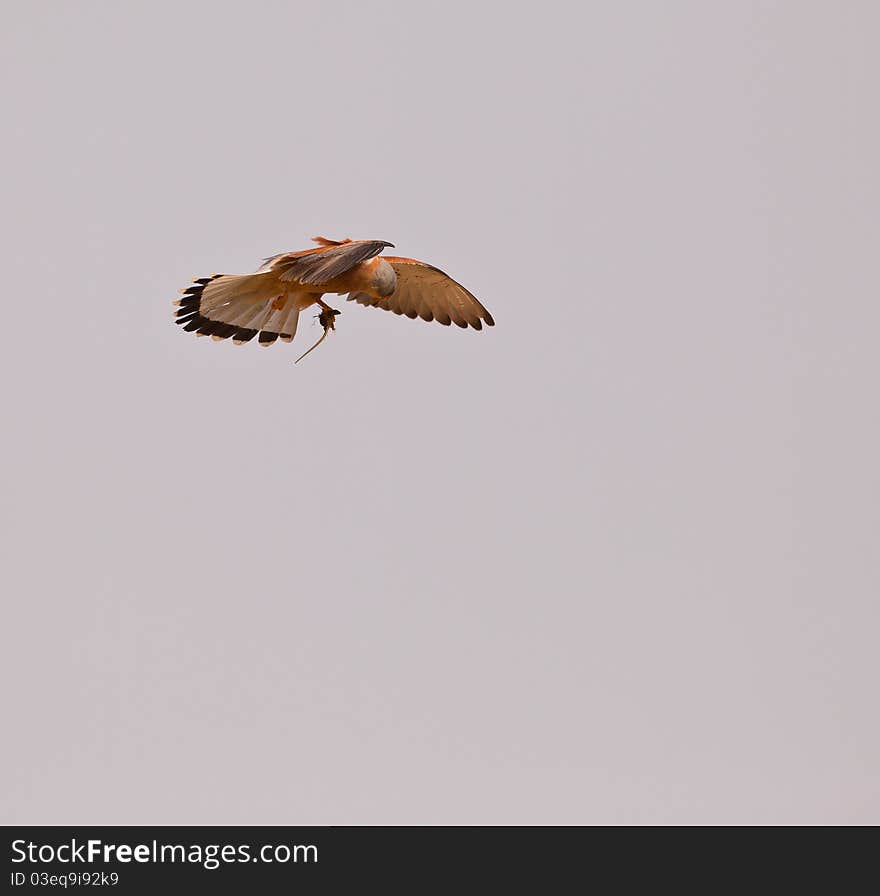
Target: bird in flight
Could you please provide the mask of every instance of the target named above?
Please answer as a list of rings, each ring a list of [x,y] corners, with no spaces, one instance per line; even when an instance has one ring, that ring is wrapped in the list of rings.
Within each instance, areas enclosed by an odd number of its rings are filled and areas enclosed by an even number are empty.
[[[494,320],[485,307],[465,288],[434,266],[413,259],[379,254],[393,244],[380,240],[333,240],[315,236],[316,248],[271,256],[254,274],[216,275],[194,280],[177,301],[176,322],[187,331],[219,340],[231,338],[235,344],[243,344],[258,336],[259,345],[268,346],[280,339],[288,343],[294,339],[300,312],[314,305],[320,306],[319,320],[325,331],[307,354],[335,328],[335,318],[341,313],[322,300],[325,294],[347,294],[347,300],[414,318],[481,330],[483,325],[494,326]]]

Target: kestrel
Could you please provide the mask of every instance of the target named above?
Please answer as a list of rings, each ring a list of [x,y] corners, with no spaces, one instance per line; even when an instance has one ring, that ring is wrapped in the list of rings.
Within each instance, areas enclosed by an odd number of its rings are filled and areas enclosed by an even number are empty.
[[[294,340],[300,311],[317,304],[322,309],[318,317],[325,330],[317,346],[335,326],[335,318],[341,313],[322,301],[325,294],[347,294],[348,300],[415,318],[482,330],[483,324],[494,327],[494,320],[485,307],[465,288],[437,268],[411,258],[378,255],[393,244],[380,240],[333,240],[315,236],[316,248],[271,256],[255,273],[239,275],[215,275],[194,280],[192,285],[182,291],[175,320],[187,331],[221,340],[231,338],[235,344],[243,344],[258,336],[259,345],[269,346],[279,338],[287,342]]]

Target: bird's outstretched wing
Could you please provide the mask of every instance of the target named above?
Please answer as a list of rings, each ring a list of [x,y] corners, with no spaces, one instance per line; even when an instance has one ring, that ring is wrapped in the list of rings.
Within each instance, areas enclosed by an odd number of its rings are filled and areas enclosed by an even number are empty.
[[[328,282],[381,253],[383,249],[393,244],[378,240],[364,240],[340,242],[336,243],[320,238],[323,244],[316,248],[294,253],[284,254],[274,257],[267,262],[276,273],[282,282],[297,282],[304,285],[320,285]]]
[[[280,337],[284,341],[291,341],[296,333],[298,318],[302,306],[299,293],[284,291],[273,271],[247,275],[215,275],[197,280],[184,291],[177,303],[176,322],[186,330],[201,335],[209,335],[218,340],[230,338],[237,344],[248,342],[259,334],[260,345],[270,345]]]
[[[347,298],[363,305],[377,307],[413,318],[419,317],[427,321],[435,320],[444,325],[454,323],[463,328],[471,327],[481,331],[484,322],[487,326],[494,326],[494,321],[490,313],[467,289],[437,268],[413,259],[385,255],[384,260],[393,266],[397,275],[397,287],[390,296],[377,300],[362,292],[351,293]]]

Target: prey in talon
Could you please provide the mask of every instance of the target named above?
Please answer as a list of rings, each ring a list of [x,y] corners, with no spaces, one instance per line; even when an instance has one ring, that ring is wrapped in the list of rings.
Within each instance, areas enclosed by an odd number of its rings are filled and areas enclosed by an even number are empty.
[[[323,295],[346,295],[348,300],[369,307],[376,307],[409,317],[477,330],[494,325],[493,317],[472,293],[436,267],[410,258],[381,255],[392,244],[383,240],[333,240],[315,236],[316,248],[270,256],[253,274],[217,274],[194,280],[177,301],[176,322],[189,332],[219,341],[230,339],[237,345],[256,339],[261,346],[273,345],[276,341],[291,342],[295,336],[300,312],[317,304],[322,310],[317,316],[324,331],[318,342],[300,357],[297,362],[323,342],[340,312],[324,302]]]
[[[337,310],[326,307],[317,317],[319,322],[323,328],[323,333],[316,343],[298,358],[294,363],[298,363],[312,351],[322,343],[330,330],[335,330],[335,318],[341,313]]]

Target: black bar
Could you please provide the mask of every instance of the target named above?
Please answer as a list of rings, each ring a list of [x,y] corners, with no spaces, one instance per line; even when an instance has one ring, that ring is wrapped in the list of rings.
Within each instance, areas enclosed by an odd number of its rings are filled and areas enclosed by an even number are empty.
[[[557,873],[577,871],[588,832],[572,828],[388,827],[73,827],[5,827],[7,837],[5,882],[9,893],[67,892],[118,893],[210,892],[217,889],[247,892],[339,892],[341,886],[407,882],[419,893],[441,876],[447,880],[471,880],[475,869],[491,873],[497,879],[527,867]]]

